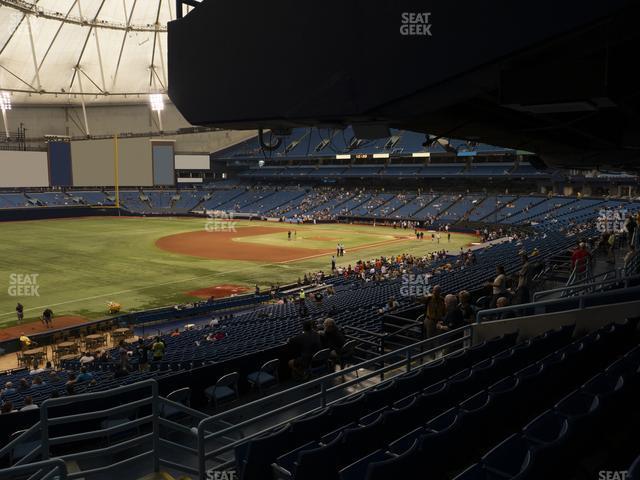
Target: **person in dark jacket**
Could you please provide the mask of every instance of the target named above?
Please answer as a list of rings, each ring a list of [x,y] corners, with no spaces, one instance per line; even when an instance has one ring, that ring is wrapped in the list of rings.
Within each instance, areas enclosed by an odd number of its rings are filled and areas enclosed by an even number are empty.
[[[42,321],[46,328],[52,328],[53,313],[51,309],[48,308],[43,311],[42,317]]]
[[[337,326],[335,320],[331,318],[326,318],[323,323],[324,330],[321,332],[321,336],[323,348],[329,348],[331,351],[331,358],[334,360],[338,358],[346,341],[345,336],[341,329]]]
[[[322,341],[319,334],[315,331],[313,322],[308,320],[303,323],[303,333],[289,339],[287,346],[292,358],[289,360],[288,364],[294,376],[298,378],[303,377],[305,372],[309,366],[313,355],[322,348]]]
[[[20,324],[21,324],[24,318],[24,308],[22,304],[18,302],[16,307],[17,323]]]
[[[149,367],[149,363],[148,359],[149,355],[149,346],[145,342],[143,338],[139,338],[137,347],[136,348],[136,355],[138,359],[138,367],[140,371],[146,371]]]
[[[459,307],[457,296],[450,294],[445,296],[445,304],[446,312],[442,320],[438,323],[436,327],[439,332],[442,333],[446,331],[454,330],[465,325],[466,323],[462,311]]]

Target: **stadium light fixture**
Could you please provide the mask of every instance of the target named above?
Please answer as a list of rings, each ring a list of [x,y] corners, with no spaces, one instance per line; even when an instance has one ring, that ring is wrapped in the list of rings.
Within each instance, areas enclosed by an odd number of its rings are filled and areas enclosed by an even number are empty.
[[[149,96],[149,100],[151,107],[152,110],[158,112],[164,110],[164,102],[162,94],[150,94]]]
[[[3,91],[1,92],[0,93],[0,109],[3,111],[7,111],[12,109],[12,105],[11,98],[9,92]]]
[[[7,116],[6,112],[12,109],[12,105],[10,93],[5,91],[0,91],[0,110],[2,111],[2,115],[6,138],[9,139],[9,132]]]
[[[164,103],[163,94],[150,94],[149,99],[151,110],[156,112],[158,117],[159,128],[161,132],[163,131],[162,118],[161,112],[164,110]]]

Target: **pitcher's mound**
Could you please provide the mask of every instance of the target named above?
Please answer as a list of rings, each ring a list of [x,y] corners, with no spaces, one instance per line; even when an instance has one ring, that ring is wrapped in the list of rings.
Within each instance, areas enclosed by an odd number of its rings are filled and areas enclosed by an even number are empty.
[[[156,247],[169,252],[209,259],[224,260],[240,260],[274,262],[290,261],[308,257],[328,252],[317,249],[308,249],[296,247],[268,245],[257,243],[244,243],[233,240],[238,238],[277,233],[282,233],[286,235],[287,229],[276,227],[248,227],[240,228],[236,231],[216,231],[212,232],[202,231],[186,232],[163,237],[156,241]]]

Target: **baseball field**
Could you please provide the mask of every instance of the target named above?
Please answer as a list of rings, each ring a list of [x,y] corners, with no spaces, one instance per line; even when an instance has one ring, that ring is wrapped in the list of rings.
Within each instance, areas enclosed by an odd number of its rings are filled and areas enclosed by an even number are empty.
[[[293,282],[307,272],[322,270],[330,272],[331,258],[339,242],[345,246],[345,255],[337,259],[339,265],[354,264],[357,260],[404,253],[419,255],[444,248],[455,251],[475,240],[474,235],[454,233],[449,243],[445,234],[438,245],[428,233],[422,241],[416,240],[412,230],[394,229],[390,227],[336,224],[291,226],[279,223],[213,220],[202,218],[167,218],[94,217],[86,218],[0,223],[0,329],[16,324],[16,302],[24,304],[25,322],[37,321],[45,308],[51,308],[56,317],[69,316],[93,319],[107,317],[107,302],[118,302],[126,312],[195,301],[212,295],[216,298],[253,290],[256,283],[262,287]]]

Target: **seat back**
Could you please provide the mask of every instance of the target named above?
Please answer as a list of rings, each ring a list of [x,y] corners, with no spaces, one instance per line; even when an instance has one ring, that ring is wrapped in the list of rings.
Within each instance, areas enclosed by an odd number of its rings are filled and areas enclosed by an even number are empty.
[[[358,345],[358,341],[356,340],[348,340],[343,346],[340,355],[343,360],[349,358],[349,359],[354,355],[356,346]]]
[[[312,358],[311,362],[312,366],[319,365],[323,363],[328,361],[330,357],[330,349],[326,348],[328,349],[323,349],[316,352],[312,357]]]
[[[237,384],[239,377],[239,372],[232,372],[225,375],[220,378],[215,384],[216,388],[221,387],[229,387],[235,390],[237,389]]]
[[[260,371],[261,373],[265,373],[274,376],[278,381],[279,377],[280,359],[273,359],[266,362],[261,366]]]
[[[319,438],[331,428],[329,416],[329,407],[326,408],[305,417],[296,420],[291,423],[291,435],[295,438],[302,438],[318,440]]]
[[[365,403],[365,394],[360,394],[343,401],[333,404],[330,408],[331,425],[337,426],[352,422],[358,419],[359,414],[362,410]]]
[[[528,443],[520,434],[513,434],[482,457],[482,462],[485,467],[491,471],[505,475],[505,478],[521,478],[525,472],[531,469],[533,461],[533,452]]]
[[[381,461],[370,463],[367,470],[365,480],[387,480],[391,478],[397,478],[401,479],[410,478],[416,473],[419,462],[418,442],[414,441],[412,446],[404,452],[395,457]]]
[[[189,387],[185,387],[171,392],[167,395],[167,399],[175,402],[180,403],[186,406],[190,406],[191,393],[191,389]]]
[[[292,445],[290,441],[289,425],[285,425],[279,429],[260,437],[254,438],[247,443],[238,446],[235,453],[237,470],[241,480],[263,480],[272,476],[271,465],[279,455],[291,449]]]
[[[296,463],[294,478],[298,478],[308,480],[337,480],[338,475],[336,466],[338,457],[342,446],[342,434],[341,434],[328,444],[305,450],[299,453]]]

